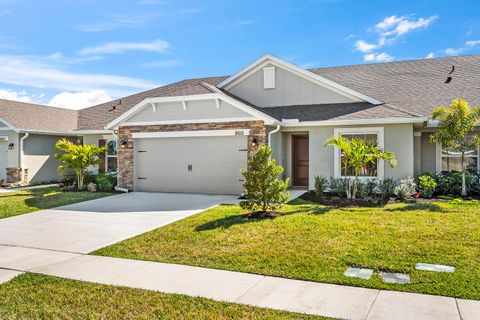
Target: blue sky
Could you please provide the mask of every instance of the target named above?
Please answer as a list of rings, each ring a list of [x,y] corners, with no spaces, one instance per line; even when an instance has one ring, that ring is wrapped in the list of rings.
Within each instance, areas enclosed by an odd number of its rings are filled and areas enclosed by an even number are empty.
[[[141,0],[123,1],[91,0],[0,0],[0,97],[63,107],[79,108],[187,78],[227,75],[237,71],[263,54],[270,53],[304,67],[319,67],[480,53],[480,25],[478,1],[417,0],[407,1],[310,0],[306,1],[197,1]]]

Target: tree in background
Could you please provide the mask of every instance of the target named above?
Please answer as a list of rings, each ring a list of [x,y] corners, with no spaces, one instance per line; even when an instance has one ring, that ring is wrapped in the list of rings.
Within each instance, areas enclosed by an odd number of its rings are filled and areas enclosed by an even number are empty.
[[[85,175],[89,166],[99,165],[99,155],[106,151],[105,147],[98,147],[95,145],[78,145],[66,139],[60,139],[56,144],[56,149],[63,152],[53,156],[64,164],[58,167],[58,173],[63,174],[67,171],[73,171],[76,177],[78,190],[82,190],[84,187],[84,181]]]
[[[394,154],[383,150],[379,148],[376,142],[367,142],[366,140],[359,138],[347,139],[341,136],[333,136],[325,141],[324,146],[333,146],[339,148],[341,152],[341,158],[343,171],[343,176],[347,177],[346,190],[348,200],[349,199],[355,199],[358,190],[359,180],[359,176],[368,169],[369,164],[372,167],[376,166],[380,159],[386,160],[392,168],[398,164]],[[347,172],[349,168],[353,169],[354,174],[354,178],[353,180],[349,178]],[[369,175],[374,175],[370,171]]]
[[[473,134],[475,127],[480,120],[480,106],[471,109],[468,102],[462,99],[454,99],[449,108],[442,106],[435,108],[432,113],[432,120],[439,120],[439,130],[433,133],[430,138],[433,143],[441,143],[443,148],[461,153],[462,190],[460,195],[467,196],[465,177],[466,166],[465,165],[465,153],[480,146],[480,138],[477,134]]]
[[[266,215],[271,211],[281,207],[288,201],[290,194],[288,190],[289,181],[288,177],[284,182],[280,177],[284,170],[282,166],[277,166],[276,161],[271,159],[272,149],[265,145],[262,145],[253,157],[248,161],[248,170],[242,172],[245,179],[244,185],[244,195],[246,199],[240,203],[241,207],[254,212],[259,210],[261,214]]]

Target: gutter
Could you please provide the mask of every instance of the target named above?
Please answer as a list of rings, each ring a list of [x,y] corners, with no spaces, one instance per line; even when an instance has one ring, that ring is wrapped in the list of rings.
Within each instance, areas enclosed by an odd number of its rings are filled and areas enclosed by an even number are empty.
[[[279,123],[278,123],[275,129],[272,131],[268,133],[268,147],[272,148],[271,147],[271,139],[272,135],[280,130],[281,126]]]
[[[29,133],[25,133],[25,134],[20,140],[20,160],[19,158],[21,173],[20,182],[22,185],[25,181],[24,176],[24,170],[25,172],[24,165],[24,140],[25,140],[29,137]]]

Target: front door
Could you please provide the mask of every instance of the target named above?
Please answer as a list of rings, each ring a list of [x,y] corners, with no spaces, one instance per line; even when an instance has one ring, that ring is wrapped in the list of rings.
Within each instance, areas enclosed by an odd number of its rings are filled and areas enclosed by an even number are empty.
[[[308,135],[293,135],[292,138],[293,162],[293,186],[309,186],[309,139]]]

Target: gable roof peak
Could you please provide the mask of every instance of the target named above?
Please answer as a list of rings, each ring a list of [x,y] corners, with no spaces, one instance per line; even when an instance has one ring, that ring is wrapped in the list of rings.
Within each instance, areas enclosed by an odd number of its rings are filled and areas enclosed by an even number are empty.
[[[352,96],[369,103],[377,105],[383,103],[383,102],[346,87],[342,85],[296,65],[285,60],[279,58],[270,54],[264,54],[259,58],[228,78],[219,83],[216,87],[223,89],[228,89],[240,81],[245,77],[256,71],[261,67],[268,63],[271,63],[288,71],[315,83],[322,86],[329,87],[336,91],[348,96]]]

